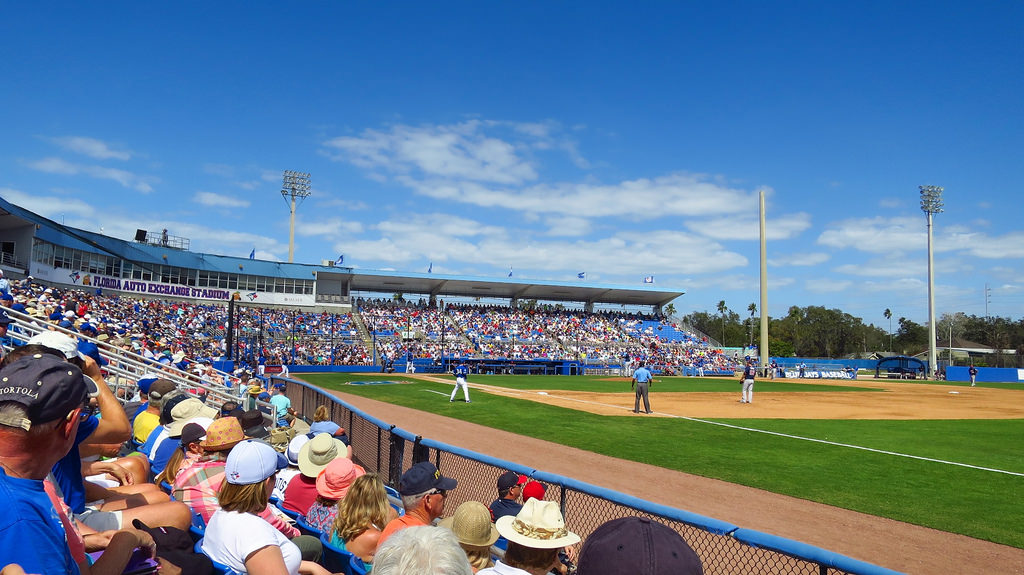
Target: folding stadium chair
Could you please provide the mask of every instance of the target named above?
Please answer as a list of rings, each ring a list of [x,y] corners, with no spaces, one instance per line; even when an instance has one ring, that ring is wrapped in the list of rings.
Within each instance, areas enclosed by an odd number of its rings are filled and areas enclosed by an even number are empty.
[[[352,575],[367,575],[369,572],[366,566],[362,560],[358,556],[352,555],[351,558],[350,563]]]
[[[333,573],[342,573],[346,575],[353,575],[352,560],[354,557],[350,552],[341,549],[331,544],[329,535],[325,533],[320,536],[320,540],[323,546],[323,553],[321,559],[321,564],[327,569]],[[363,574],[367,573],[364,568]]]
[[[307,523],[305,517],[297,514],[295,518],[296,526],[303,534],[310,535],[319,538],[323,537],[323,532]]]
[[[206,525],[202,515],[193,510],[192,511],[192,520],[188,530],[194,541],[199,541],[204,537]]]
[[[243,575],[238,572],[223,564],[216,562],[211,559],[215,575]],[[194,552],[198,554],[206,555],[202,549],[202,539],[201,539],[195,543]]]
[[[298,512],[294,511],[284,508],[280,501],[276,506],[277,508],[292,520],[297,520],[300,515]]]

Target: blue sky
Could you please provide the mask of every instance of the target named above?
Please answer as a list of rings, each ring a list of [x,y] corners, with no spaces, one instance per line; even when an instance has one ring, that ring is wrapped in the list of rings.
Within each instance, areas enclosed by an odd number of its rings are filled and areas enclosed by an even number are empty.
[[[314,192],[297,210],[296,262],[318,262],[344,253],[347,265],[370,269],[467,274],[575,281],[585,271],[588,283],[638,284],[652,274],[660,287],[688,291],[675,305],[680,312],[712,310],[721,299],[741,314],[758,296],[757,194],[767,191],[770,314],[782,316],[791,304],[836,307],[882,326],[884,308],[923,323],[927,319],[925,218],[919,207],[918,185],[943,185],[946,211],[935,218],[936,311],[984,315],[988,283],[990,314],[1020,318],[1024,309],[1024,210],[1019,206],[1024,172],[1024,44],[1020,40],[1024,3],[738,3],[484,2],[128,3],[65,3],[8,4],[0,21],[0,196],[67,224],[130,239],[138,227],[190,238],[195,250],[286,261],[289,211],[279,192],[282,170],[311,172]]]

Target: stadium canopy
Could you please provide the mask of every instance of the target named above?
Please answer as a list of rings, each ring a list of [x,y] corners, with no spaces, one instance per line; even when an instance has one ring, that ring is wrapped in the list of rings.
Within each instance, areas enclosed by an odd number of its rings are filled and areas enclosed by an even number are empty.
[[[318,272],[318,276],[328,274],[351,275],[351,287],[353,291],[385,293],[422,294],[440,297],[447,296],[507,299],[580,302],[595,304],[616,304],[662,306],[683,295],[685,291],[659,289],[650,284],[634,286],[577,283],[509,278],[500,279],[468,276],[432,274],[418,274],[342,268],[334,268],[329,271]]]
[[[191,270],[310,280],[344,284],[350,294],[412,294],[437,297],[463,297],[487,299],[529,300],[661,307],[686,293],[680,289],[664,289],[651,284],[625,285],[601,284],[584,281],[566,282],[517,278],[499,278],[374,270],[316,264],[289,263],[194,252],[171,243],[155,241],[129,241],[63,225],[0,198],[0,240],[17,239],[16,253],[4,255],[3,264],[8,268],[28,273],[32,242],[24,242],[27,234],[53,244],[102,255],[113,256],[142,267],[171,266]]]

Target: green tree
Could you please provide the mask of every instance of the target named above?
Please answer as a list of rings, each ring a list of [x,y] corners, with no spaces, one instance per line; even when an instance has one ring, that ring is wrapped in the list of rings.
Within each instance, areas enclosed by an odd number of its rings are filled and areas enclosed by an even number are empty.
[[[725,323],[726,313],[729,311],[727,306],[725,300],[720,300],[717,306],[717,310],[721,317],[721,343],[724,347],[726,345],[725,338]]]
[[[676,309],[673,303],[669,303],[663,308],[663,312],[666,317],[670,318],[676,314]]]
[[[889,351],[892,352],[892,313],[890,309],[886,308],[883,313],[884,317],[889,321]]]
[[[895,339],[896,346],[900,351],[904,355],[916,353],[928,345],[928,331],[926,327],[901,316],[898,320],[899,327]]]
[[[750,314],[749,319],[749,347],[753,347],[753,338],[754,316],[757,311],[757,307],[756,303],[750,303],[747,308],[747,310]]]

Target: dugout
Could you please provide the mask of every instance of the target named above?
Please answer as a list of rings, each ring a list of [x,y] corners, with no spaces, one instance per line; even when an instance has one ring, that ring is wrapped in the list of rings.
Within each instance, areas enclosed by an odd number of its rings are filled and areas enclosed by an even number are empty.
[[[883,377],[905,379],[925,379],[927,371],[925,362],[917,358],[906,356],[893,356],[880,359],[877,364],[875,370],[875,377],[879,378]]]

